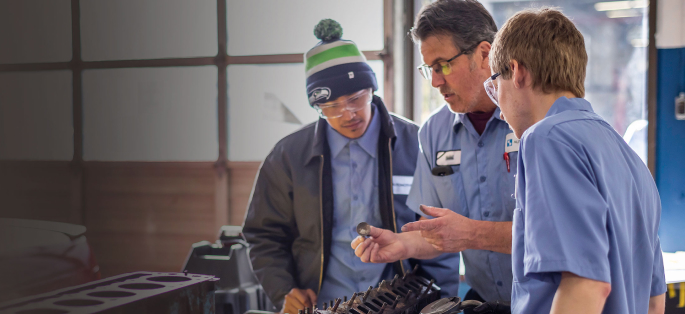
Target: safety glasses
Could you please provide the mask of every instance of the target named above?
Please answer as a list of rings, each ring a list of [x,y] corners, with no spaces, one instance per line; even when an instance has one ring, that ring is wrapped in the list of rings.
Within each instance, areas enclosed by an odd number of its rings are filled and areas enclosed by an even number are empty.
[[[369,89],[366,89],[353,94],[345,100],[314,105],[314,107],[322,118],[327,119],[334,119],[342,117],[345,111],[356,112],[363,109],[371,103],[373,94]]]
[[[502,73],[496,73],[487,79],[484,83],[484,87],[488,95],[493,102],[493,103],[499,107],[498,98],[498,85],[495,81],[500,75]]]
[[[418,67],[417,68],[421,74],[426,80],[431,81],[432,79],[433,72],[443,75],[448,75],[452,73],[451,61],[453,61],[462,55],[469,53],[481,43],[479,42],[472,46],[467,49],[463,50],[453,57],[445,61],[439,61],[432,65],[428,65],[424,64]]]

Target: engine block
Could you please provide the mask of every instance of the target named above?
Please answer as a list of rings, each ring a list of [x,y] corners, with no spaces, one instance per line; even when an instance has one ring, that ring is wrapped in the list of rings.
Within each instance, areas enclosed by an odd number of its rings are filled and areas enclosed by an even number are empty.
[[[214,298],[215,283],[219,279],[213,276],[183,273],[136,272],[111,277],[77,286],[61,289],[47,293],[0,304],[0,313],[17,314],[76,314],[99,313],[115,314],[132,313],[215,313]]]
[[[396,275],[391,281],[381,281],[376,288],[370,286],[368,290],[353,294],[348,300],[346,296],[342,299],[338,299],[323,303],[322,308],[313,308],[312,314],[418,314],[423,307],[440,298],[440,289],[434,282],[434,280],[429,281],[421,276],[416,275],[417,268],[415,267],[413,271],[405,273],[403,276]],[[297,314],[310,314],[308,309]]]

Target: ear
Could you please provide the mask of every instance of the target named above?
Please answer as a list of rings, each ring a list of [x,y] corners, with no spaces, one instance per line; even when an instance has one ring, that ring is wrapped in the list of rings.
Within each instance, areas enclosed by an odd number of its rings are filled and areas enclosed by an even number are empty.
[[[514,87],[518,89],[527,87],[530,82],[530,74],[525,67],[520,64],[515,60],[511,60],[509,65],[512,72],[512,80],[514,84]]]
[[[479,45],[476,50],[476,52],[480,54],[481,58],[482,58],[480,66],[483,69],[490,70],[489,61],[489,54],[491,49],[491,45],[488,41],[484,41],[479,44]]]

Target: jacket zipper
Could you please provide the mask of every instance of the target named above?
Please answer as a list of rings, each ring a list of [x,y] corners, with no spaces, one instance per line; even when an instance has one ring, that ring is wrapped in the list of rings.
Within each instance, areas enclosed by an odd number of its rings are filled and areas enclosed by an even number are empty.
[[[392,139],[389,139],[389,143],[388,146],[389,150],[390,170],[390,181],[391,185],[390,189],[391,189],[390,193],[391,197],[391,209],[393,220],[394,232],[397,233],[397,228],[395,212],[394,203],[394,193],[392,185],[393,185],[393,172],[392,151]],[[403,264],[401,260],[399,260],[403,275],[406,271]]]
[[[320,165],[319,198],[320,208],[320,214],[321,222],[320,220],[321,232],[321,257],[320,272],[319,283],[317,292],[317,296],[319,295],[321,290],[323,277],[324,259],[324,234],[323,211],[323,204],[322,200],[323,196],[322,191],[324,159],[324,155],[320,155],[321,162]]]

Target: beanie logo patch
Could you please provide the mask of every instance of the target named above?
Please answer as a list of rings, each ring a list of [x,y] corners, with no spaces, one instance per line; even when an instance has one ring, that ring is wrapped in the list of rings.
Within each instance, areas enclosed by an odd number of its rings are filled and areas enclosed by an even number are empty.
[[[354,72],[350,71],[352,72],[348,72],[349,79],[353,79],[354,77]]]
[[[318,87],[312,91],[309,98],[309,103],[313,103],[319,100],[324,99],[328,100],[331,96],[331,92],[330,88],[326,87]]]

